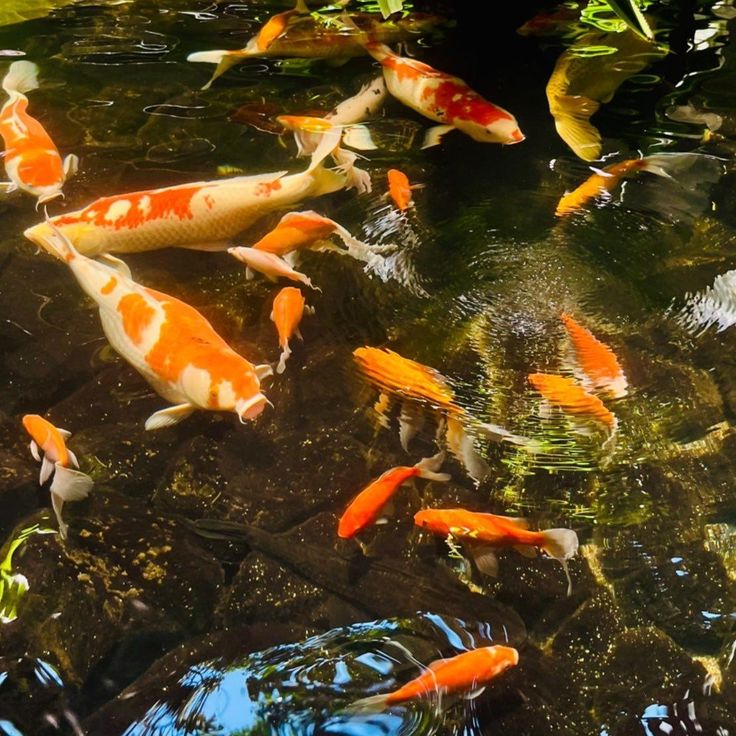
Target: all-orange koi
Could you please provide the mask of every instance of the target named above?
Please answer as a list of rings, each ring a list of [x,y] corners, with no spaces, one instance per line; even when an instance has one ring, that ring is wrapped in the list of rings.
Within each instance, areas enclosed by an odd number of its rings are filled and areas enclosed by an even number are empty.
[[[389,169],[387,173],[388,185],[388,192],[396,207],[402,212],[406,211],[409,207],[413,206],[412,189],[419,188],[424,185],[410,185],[408,178],[402,171],[395,169]]]
[[[290,206],[304,199],[337,191],[345,187],[348,179],[346,172],[324,169],[321,158],[314,156],[306,171],[290,175],[280,172],[249,176],[242,176],[210,182],[201,182],[104,197],[77,211],[60,215],[26,230],[24,235],[42,248],[54,225],[73,243],[80,253],[91,256],[109,252],[136,252],[171,247],[211,250],[225,250],[233,243],[229,242],[266,213]],[[53,256],[54,248],[46,248]]]
[[[304,296],[298,288],[292,287],[283,287],[274,299],[272,310],[270,316],[276,327],[280,346],[282,351],[276,371],[280,374],[284,372],[286,361],[291,354],[289,339],[295,334],[302,340],[299,325],[306,308]]]
[[[340,519],[338,527],[338,536],[344,539],[352,538],[378,519],[382,510],[388,503],[400,486],[415,477],[442,482],[450,480],[450,474],[436,472],[444,461],[444,451],[432,457],[423,459],[414,466],[399,466],[386,471],[377,479],[373,481],[353,499]]]
[[[0,111],[0,133],[5,145],[4,158],[6,171],[11,181],[0,185],[7,192],[21,189],[37,197],[39,205],[62,195],[64,181],[77,171],[78,159],[73,153],[62,160],[55,143],[41,124],[27,112],[28,100],[25,93],[38,87],[38,68],[32,61],[14,61],[2,82],[2,88],[8,95],[8,99]]]
[[[537,547],[561,563],[568,579],[568,596],[572,590],[566,562],[575,555],[579,546],[577,534],[572,530],[563,528],[540,531],[530,531],[526,520],[485,513],[472,512],[461,508],[448,509],[426,509],[415,513],[414,520],[416,525],[434,534],[446,537],[450,535],[467,545],[478,567],[482,572],[495,577],[499,571],[494,549],[511,546],[526,557],[535,557]]]
[[[48,244],[68,266],[85,292],[97,303],[104,332],[112,346],[146,379],[159,395],[174,405],[154,413],[146,421],[146,429],[151,430],[174,425],[198,409],[217,411],[235,411],[241,422],[256,418],[268,403],[260,388],[260,380],[273,373],[269,365],[255,366],[233,350],[196,309],[169,295],[144,287],[133,280],[124,262],[110,256],[105,257],[106,263],[93,260],[79,253],[65,236],[52,227]]]
[[[603,426],[609,434],[613,435],[617,427],[617,420],[614,414],[608,410],[599,398],[591,394],[571,378],[549,374],[537,373],[530,374],[528,378],[533,387],[542,394],[544,398],[567,414],[581,418],[594,420]]]
[[[604,391],[615,398],[621,398],[627,394],[627,381],[620,363],[610,347],[598,340],[591,332],[581,325],[570,315],[563,313],[561,318],[571,340],[575,351],[576,360],[585,376],[594,389]]]
[[[433,661],[422,674],[391,693],[375,696],[357,701],[350,709],[357,711],[368,711],[382,708],[429,696],[462,693],[466,693],[476,697],[481,694],[486,685],[510,668],[518,664],[519,658],[517,649],[501,645],[496,645],[467,651],[453,657]]]
[[[35,460],[42,463],[39,480],[42,486],[50,476],[54,474],[50,489],[53,509],[56,516],[61,537],[67,538],[68,525],[63,521],[62,510],[65,502],[81,500],[88,495],[93,485],[92,479],[87,475],[75,469],[79,467],[77,459],[73,452],[67,448],[65,440],[71,436],[70,432],[55,426],[39,415],[25,415],[22,420],[23,426],[32,438],[30,445],[31,453]],[[38,452],[43,452],[43,458]]]

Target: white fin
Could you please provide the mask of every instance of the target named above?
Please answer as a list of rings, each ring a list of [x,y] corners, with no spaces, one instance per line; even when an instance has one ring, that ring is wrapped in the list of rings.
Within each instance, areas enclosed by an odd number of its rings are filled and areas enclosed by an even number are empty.
[[[25,93],[38,88],[38,67],[35,63],[25,60],[13,62],[11,65],[8,72],[2,82],[3,89],[9,94],[13,92]]]
[[[413,402],[407,400],[402,403],[399,419],[400,430],[399,432],[400,442],[403,449],[408,453],[408,447],[410,442],[422,428],[425,422],[425,416],[423,411]]]
[[[213,50],[209,51],[205,51],[190,53],[187,57],[187,61],[198,63],[208,63],[219,64],[229,52],[226,50]]]
[[[513,549],[514,549],[524,557],[533,558],[537,557],[537,552],[535,547],[527,545],[520,545],[513,545]]]
[[[442,137],[446,134],[455,129],[453,125],[438,125],[432,127],[426,131],[421,148],[424,149],[438,145],[442,142]]]
[[[74,154],[70,154],[65,157],[63,164],[63,171],[66,180],[74,176],[78,171],[79,165],[79,161],[78,157]]]
[[[40,485],[42,485],[47,481],[51,474],[54,470],[54,463],[44,456],[42,462],[42,466],[40,471],[39,480]]]
[[[487,545],[475,544],[467,545],[471,555],[479,571],[484,574],[490,577],[498,578],[499,565],[497,556],[493,547]]]
[[[0,192],[7,194],[17,191],[18,187],[14,182],[0,182]]]
[[[544,541],[543,550],[551,557],[559,561],[562,566],[568,582],[567,596],[571,595],[572,589],[572,583],[567,563],[567,560],[573,557],[577,552],[579,543],[577,535],[574,531],[569,529],[560,528],[542,531]]]
[[[154,430],[172,426],[178,423],[190,415],[195,410],[194,406],[188,403],[178,405],[169,407],[154,413],[146,420],[145,427],[146,430]]]
[[[341,132],[339,128],[335,127],[323,133],[319,133],[319,141],[311,157],[310,164],[307,171],[312,171],[320,165],[326,157],[335,151],[339,147]]]
[[[504,440],[513,444],[522,445],[527,443],[527,438],[516,435],[509,431],[499,425],[488,423],[481,423],[477,425],[477,430],[485,437],[491,440],[500,442]]]
[[[77,458],[74,452],[73,452],[67,448],[67,452],[70,463],[76,468],[79,468],[79,463]]]
[[[62,498],[55,494],[51,494],[52,506],[56,517],[60,535],[62,539],[67,539],[68,525],[63,521],[62,512],[64,501]]]
[[[438,473],[436,472],[441,466],[445,458],[445,452],[442,451],[431,457],[422,459],[414,466],[419,472],[418,477],[429,480],[441,482],[448,482],[452,477],[446,473]]]
[[[477,688],[468,692],[463,695],[463,699],[468,700],[472,700],[478,697],[485,691],[486,687],[482,685],[482,687]]]
[[[86,474],[79,471],[61,465],[60,463],[56,463],[54,478],[50,488],[51,492],[66,502],[78,501],[86,498],[93,486],[93,480]]]
[[[370,132],[366,125],[359,124],[347,126],[343,129],[342,142],[343,145],[359,150],[377,150],[378,147],[373,140]]]
[[[346,707],[343,712],[354,715],[376,713],[383,711],[387,706],[388,695],[377,695],[358,700]]]
[[[282,350],[276,370],[277,374],[281,374],[284,372],[287,359],[290,357],[291,353],[288,342],[287,340]]]
[[[388,524],[390,520],[387,516],[384,516],[377,518],[374,523],[374,525],[384,525]]]
[[[111,268],[126,277],[132,279],[132,275],[130,269],[126,263],[121,259],[108,253],[101,253],[98,258],[103,264]]]
[[[65,440],[71,437],[72,433],[70,431],[60,428],[57,427],[56,429],[62,437]]]
[[[312,316],[316,314],[316,310],[314,306],[306,305],[305,305],[304,309],[304,313],[307,315]]]
[[[333,153],[333,158],[338,165],[337,171],[345,173],[347,178],[346,189],[355,188],[358,194],[370,193],[372,190],[372,184],[370,176],[368,172],[355,166],[355,162],[357,159],[357,154],[340,148],[336,148]]]
[[[255,372],[259,382],[274,375],[273,367],[269,363],[259,364],[260,365],[255,366]]]
[[[451,452],[463,466],[470,477],[479,484],[490,472],[490,467],[474,448],[473,438],[467,434],[459,419],[452,417],[448,417],[446,425],[446,441]]]
[[[29,448],[32,456],[37,462],[41,462],[41,457],[39,453],[39,449],[37,443],[33,440],[30,441]]]
[[[600,107],[600,102],[581,95],[561,96],[555,98],[554,102],[550,106],[554,118],[557,132],[577,156],[588,162],[599,158],[601,151],[601,137],[597,128],[590,123],[590,118]]]

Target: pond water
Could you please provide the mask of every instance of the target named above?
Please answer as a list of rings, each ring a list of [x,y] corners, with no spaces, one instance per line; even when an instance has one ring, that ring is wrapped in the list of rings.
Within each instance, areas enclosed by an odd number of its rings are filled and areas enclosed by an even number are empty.
[[[261,381],[270,405],[252,422],[225,411],[197,411],[173,426],[146,432],[146,418],[168,404],[106,341],[97,308],[62,261],[38,251],[22,232],[44,218],[33,197],[16,191],[0,198],[0,658],[0,734],[21,734],[558,734],[607,736],[736,733],[736,360],[736,211],[732,191],[736,108],[733,34],[736,10],[729,0],[654,2],[646,10],[659,42],[670,51],[624,47],[620,30],[547,20],[520,35],[516,30],[552,4],[523,0],[489,26],[470,3],[413,3],[431,30],[405,47],[414,57],[460,78],[514,115],[526,139],[517,145],[482,144],[455,130],[436,147],[421,148],[430,122],[391,96],[366,125],[376,146],[356,161],[373,181],[369,194],[350,189],[294,201],[264,214],[232,244],[253,245],[288,211],[315,210],[371,245],[387,246],[371,264],[333,252],[305,251],[297,265],[319,289],[301,290],[315,314],[305,315],[284,372]],[[241,48],[285,3],[190,0],[71,2],[13,3],[25,16],[0,15],[0,75],[21,57],[39,65],[39,88],[28,93],[29,107],[62,152],[79,156],[79,171],[46,206],[51,216],[74,212],[103,196],[249,174],[306,170],[290,133],[282,135],[277,115],[325,115],[381,72],[367,55],[345,60],[248,58],[202,90],[215,66],[186,61],[191,52]],[[280,285],[255,276],[227,253],[169,248],[121,255],[137,282],[180,299],[200,311],[230,346],[254,364],[277,363],[281,351],[270,311]],[[455,507],[528,519],[532,529],[572,528],[581,545],[569,562],[571,593],[559,562],[500,548],[497,577],[482,574],[469,559],[473,546],[420,531],[412,520],[419,509]],[[368,711],[354,704],[418,678],[430,662],[493,644],[516,647],[520,663],[489,683]],[[87,499],[63,507],[69,535],[63,540],[20,420],[35,413],[72,432],[69,445],[95,486]],[[561,314],[569,314],[616,355],[628,387],[615,398],[544,399],[528,376],[541,373],[584,379]],[[416,479],[396,492],[394,514],[350,540],[337,537],[338,520],[357,493],[385,471],[434,456],[443,448],[449,481]],[[558,135],[545,91],[555,68],[570,98],[589,93],[602,104],[592,119],[603,147],[585,162]],[[418,399],[416,385],[371,380],[352,353],[363,346],[386,348],[439,372],[449,399]],[[414,205],[402,213],[386,194],[392,167],[408,174]],[[610,168],[569,211],[555,215],[559,200],[604,167]],[[618,175],[611,166],[649,156],[649,168]],[[403,450],[399,414],[418,432]],[[453,443],[452,421],[463,426],[465,445]],[[490,439],[482,424],[502,426]]]

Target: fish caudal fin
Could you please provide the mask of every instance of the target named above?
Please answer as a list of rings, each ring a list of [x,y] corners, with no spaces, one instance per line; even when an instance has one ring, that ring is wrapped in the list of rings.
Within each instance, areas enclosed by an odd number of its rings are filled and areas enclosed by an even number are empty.
[[[541,532],[543,539],[542,549],[551,557],[559,561],[563,567],[568,583],[567,595],[569,596],[572,591],[572,583],[569,572],[567,561],[577,553],[579,542],[576,532],[569,529],[560,528],[546,530]]]
[[[77,470],[68,468],[56,463],[53,483],[50,488],[53,508],[56,516],[60,534],[63,539],[67,538],[68,525],[63,521],[62,514],[63,504],[68,501],[78,501],[86,498],[93,486],[93,481],[89,476]]]
[[[429,480],[433,480],[439,482],[448,482],[452,477],[446,473],[440,473],[436,472],[441,466],[445,458],[445,453],[442,451],[429,458],[425,458],[420,461],[414,466],[418,472],[418,477]]]
[[[357,154],[337,147],[333,153],[333,158],[338,165],[337,170],[345,173],[347,177],[346,189],[355,188],[359,194],[371,193],[372,189],[372,184],[370,176],[368,172],[356,166]]]
[[[217,65],[215,70],[210,80],[201,88],[204,90],[209,89],[215,80],[221,76],[229,69],[233,66],[239,63],[240,59],[248,55],[242,52],[234,52],[223,50],[214,50],[212,51],[196,52],[189,55],[186,59],[191,62],[196,62],[213,63]]]
[[[345,708],[343,712],[355,715],[375,713],[381,712],[387,707],[389,695],[375,695],[357,700]]]
[[[278,364],[276,370],[277,374],[281,374],[284,372],[287,359],[291,356],[291,350],[287,341],[284,345],[282,350]]]
[[[8,72],[2,82],[2,86],[6,93],[10,94],[16,92],[23,94],[39,87],[38,78],[38,67],[35,63],[25,60],[13,62],[10,67]]]
[[[600,105],[598,101],[582,96],[564,96],[556,98],[554,117],[557,132],[578,157],[587,161],[591,161],[600,157],[601,149],[601,136],[597,128],[590,123],[590,117],[599,109]]]
[[[665,153],[648,156],[642,159],[642,170],[669,179],[675,180],[679,185],[688,190],[714,183],[719,179],[723,171],[723,161],[715,157],[686,152],[679,153]]]

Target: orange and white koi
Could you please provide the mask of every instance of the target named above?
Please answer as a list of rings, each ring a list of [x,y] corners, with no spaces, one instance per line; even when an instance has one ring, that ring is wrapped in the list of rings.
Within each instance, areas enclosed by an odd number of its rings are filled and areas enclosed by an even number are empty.
[[[247,359],[235,352],[196,309],[171,296],[143,286],[133,280],[126,265],[118,259],[108,255],[97,261],[80,254],[63,234],[52,226],[49,245],[68,266],[84,291],[97,303],[104,332],[113,348],[135,368],[159,394],[174,405],[151,414],[145,425],[147,431],[172,426],[187,417],[197,409],[236,412],[241,422],[256,418],[268,403],[260,388],[260,380],[273,373],[269,365],[254,366]]]
[[[286,361],[291,354],[291,350],[289,346],[289,340],[295,333],[301,341],[302,337],[298,328],[304,313],[307,309],[303,293],[296,287],[283,287],[274,299],[270,319],[275,323],[282,352],[276,370],[280,374],[284,372]]]
[[[325,250],[337,252],[362,261],[373,266],[380,258],[377,254],[383,251],[395,249],[394,245],[374,246],[357,240],[342,226],[336,222],[313,211],[286,213],[275,227],[251,247],[283,257],[287,256],[301,249]],[[325,239],[334,234],[338,236],[344,244],[344,249]]]
[[[6,171],[11,181],[0,185],[7,192],[21,189],[37,197],[39,205],[62,195],[62,190],[65,180],[77,171],[78,159],[74,154],[68,155],[63,161],[56,146],[43,126],[27,112],[28,100],[25,93],[38,87],[38,69],[37,64],[24,60],[14,62],[2,82],[2,88],[8,95],[8,99],[0,111],[0,133],[5,145],[4,157]]]
[[[570,315],[563,313],[561,318],[573,345],[577,362],[586,378],[594,389],[603,391],[615,398],[621,398],[627,394],[627,379],[617,358],[610,347],[598,340],[591,332],[581,325]]]
[[[262,250],[241,246],[228,249],[228,253],[240,261],[246,264],[246,279],[253,279],[253,271],[257,271],[273,282],[280,277],[285,278],[302,283],[311,288],[320,291],[319,287],[314,286],[309,278],[304,274],[293,269],[286,260],[272,253]]]
[[[529,440],[514,434],[500,426],[477,421],[455,402],[454,394],[445,377],[433,368],[403,357],[391,350],[368,347],[354,349],[353,355],[359,367],[368,379],[378,387],[382,395],[378,402],[383,406],[387,405],[387,395],[397,396],[403,402],[399,417],[401,446],[406,450],[410,441],[421,428],[423,421],[422,409],[439,412],[441,418],[439,427],[444,430],[447,446],[473,479],[480,481],[489,471],[488,465],[475,450],[473,438],[468,432],[467,427],[493,441],[505,441],[524,447],[529,445]]]
[[[128,253],[171,247],[207,250],[224,250],[233,245],[230,241],[266,213],[292,205],[304,199],[334,192],[346,187],[348,176],[344,171],[325,169],[321,159],[315,156],[305,171],[289,175],[279,172],[186,184],[154,190],[148,190],[100,198],[83,209],[51,218],[50,223],[42,222],[26,230],[25,236],[54,255],[54,249],[44,246],[53,225],[66,236],[80,253],[91,256],[109,252]]]
[[[593,420],[603,427],[612,438],[618,426],[617,418],[603,403],[600,399],[587,391],[571,378],[550,374],[536,373],[528,375],[528,380],[537,391],[550,403],[560,408],[563,412],[576,418]]]
[[[379,21],[372,13],[351,13],[350,17],[359,30],[355,32],[347,32],[338,23],[338,15],[334,13],[314,15],[298,13],[298,6],[296,11],[286,11],[269,20],[257,35],[251,39],[244,48],[236,50],[217,50],[192,53],[187,57],[187,61],[217,64],[213,76],[203,89],[208,88],[215,80],[233,66],[248,58],[257,57],[314,58],[349,58],[366,54],[363,44],[371,38],[387,43],[399,42],[430,31],[442,21],[439,17],[427,14],[410,13],[397,20]]]
[[[62,510],[65,502],[82,500],[88,495],[93,485],[92,479],[86,474],[74,469],[79,467],[76,456],[66,445],[65,440],[71,436],[70,432],[55,426],[39,415],[25,415],[22,420],[23,426],[31,437],[30,450],[35,460],[42,463],[39,480],[41,486],[54,474],[50,489],[53,509],[56,516],[61,537],[67,538],[68,525],[63,521]],[[42,458],[38,451],[43,453]]]
[[[436,660],[428,665],[423,673],[396,690],[387,694],[374,696],[357,701],[348,709],[357,712],[375,710],[434,695],[438,696],[465,693],[469,697],[476,697],[482,693],[486,685],[512,667],[517,665],[519,660],[518,650],[502,645],[496,645],[470,650],[450,658]]]
[[[437,70],[428,65],[413,59],[396,54],[386,45],[376,40],[371,40],[364,45],[368,53],[382,65],[385,80],[389,93],[409,107],[428,118],[441,124],[430,129],[425,136],[423,148],[439,144],[443,135],[454,129],[460,130],[478,142],[513,144],[523,141],[524,137],[514,116],[506,110],[486,100],[459,78]],[[345,18],[346,25],[351,25],[350,20]]]
[[[444,460],[444,451],[432,457],[423,459],[413,466],[401,466],[392,468],[373,481],[353,499],[339,520],[338,536],[344,539],[350,539],[375,522],[400,486],[415,477],[442,482],[450,481],[450,474],[436,472]]]
[[[408,178],[402,171],[395,169],[389,169],[387,173],[388,187],[388,193],[397,208],[402,212],[406,211],[410,207],[414,205],[411,192],[415,189],[423,187],[423,184],[410,185]]]
[[[503,547],[512,547],[526,557],[536,557],[536,548],[543,550],[548,556],[559,561],[562,565],[568,580],[568,596],[571,591],[571,583],[566,562],[576,554],[579,544],[577,535],[573,530],[562,528],[539,531],[529,531],[527,520],[484,513],[473,512],[460,508],[448,509],[425,509],[415,513],[414,520],[416,525],[444,538],[450,535],[467,546],[480,571],[494,577],[498,574],[498,563],[494,550]]]

